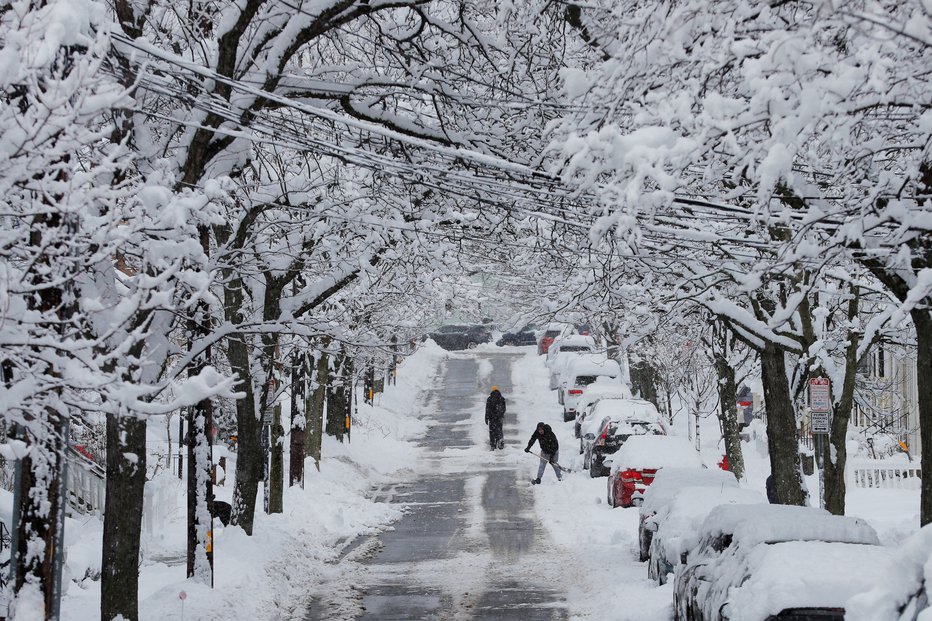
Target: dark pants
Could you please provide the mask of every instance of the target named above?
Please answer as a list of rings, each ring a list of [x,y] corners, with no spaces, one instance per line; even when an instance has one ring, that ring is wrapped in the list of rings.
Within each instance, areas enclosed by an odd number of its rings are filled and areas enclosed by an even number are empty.
[[[500,442],[503,438],[503,419],[492,419],[489,423],[490,444],[492,449],[498,448]]]

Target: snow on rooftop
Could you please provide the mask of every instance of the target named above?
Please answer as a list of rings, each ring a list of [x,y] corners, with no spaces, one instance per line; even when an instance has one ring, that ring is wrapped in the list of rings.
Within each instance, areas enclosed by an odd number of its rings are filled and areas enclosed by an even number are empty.
[[[847,516],[836,516],[818,508],[768,504],[764,505],[724,505],[713,508],[695,534],[697,544],[708,536],[732,535],[732,545],[737,544],[744,546],[767,542],[798,541],[827,541],[851,543],[880,544],[875,530],[864,519]]]
[[[616,472],[620,469],[658,469],[666,467],[687,468],[692,467],[698,469],[704,468],[701,460],[689,441],[681,436],[649,435],[640,435],[629,438],[614,455],[612,471]]]
[[[577,403],[577,411],[583,411],[593,404],[605,399],[630,399],[632,395],[629,387],[615,378],[606,378],[606,376],[598,376],[595,382],[586,387],[584,394]]]
[[[718,505],[740,505],[767,504],[767,499],[758,491],[720,484],[713,486],[702,486],[682,488],[677,489],[668,503],[656,511],[656,515],[646,518],[648,522],[656,523],[658,527],[653,539],[662,545],[665,558],[675,562],[680,556],[681,552],[688,551],[684,544],[688,542],[689,536],[699,523]]]
[[[618,420],[634,420],[654,422],[660,420],[661,416],[653,404],[644,400],[621,398],[602,398],[593,407],[593,414],[601,419],[608,416]],[[618,387],[618,384],[610,384],[606,386]],[[591,390],[594,385],[590,385],[587,392]]]
[[[567,374],[572,375],[608,375],[616,377],[620,376],[620,366],[616,361],[607,359],[599,354],[590,354],[578,357],[576,360],[571,360],[567,367]]]
[[[648,515],[657,511],[662,507],[668,504],[682,489],[692,487],[708,487],[712,486],[738,488],[738,482],[733,473],[719,469],[705,469],[666,467],[656,473],[654,481],[645,492],[643,504],[640,509],[641,515]]]
[[[927,525],[903,542],[894,552],[896,562],[889,565],[882,578],[864,592],[854,594],[846,605],[846,621],[898,621],[915,618],[903,610],[925,584],[926,590],[932,582],[932,525]],[[926,608],[926,613],[918,618],[923,621],[932,618],[932,609]],[[914,614],[919,610],[910,610]]]
[[[724,557],[718,567],[718,575],[732,576],[728,597],[728,621],[763,621],[787,608],[842,608],[850,597],[866,590],[886,578],[895,558],[894,551],[880,546],[845,543],[807,542],[792,541],[783,543],[758,545],[745,556]]]
[[[567,335],[557,338],[551,346],[557,345],[558,344],[560,348],[567,346],[587,346],[594,350],[596,346],[594,338],[592,336],[573,334],[571,335]]]

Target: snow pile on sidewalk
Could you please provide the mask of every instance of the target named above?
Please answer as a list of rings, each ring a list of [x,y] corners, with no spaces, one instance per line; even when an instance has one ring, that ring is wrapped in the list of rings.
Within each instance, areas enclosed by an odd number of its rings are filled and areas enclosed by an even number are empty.
[[[285,488],[284,514],[268,515],[262,513],[261,485],[253,537],[246,536],[238,527],[215,528],[215,588],[186,581],[184,560],[185,502],[183,485],[172,479],[151,484],[172,485],[174,508],[160,512],[168,518],[144,536],[140,583],[140,617],[144,620],[181,620],[183,603],[185,619],[264,620],[305,617],[301,612],[309,603],[309,592],[326,578],[345,546],[358,536],[378,532],[400,517],[399,507],[371,499],[373,487],[409,478],[417,461],[418,448],[411,442],[426,429],[417,416],[421,393],[429,389],[440,362],[448,354],[429,343],[401,364],[396,385],[388,386],[372,406],[360,403],[351,442],[345,445],[325,436],[321,469],[318,473],[311,458],[306,461],[305,488]],[[62,620],[81,621],[98,617],[101,522],[95,518],[68,521],[66,532],[70,580],[66,583]],[[231,493],[233,470],[229,468],[226,488],[218,488],[218,498]]]

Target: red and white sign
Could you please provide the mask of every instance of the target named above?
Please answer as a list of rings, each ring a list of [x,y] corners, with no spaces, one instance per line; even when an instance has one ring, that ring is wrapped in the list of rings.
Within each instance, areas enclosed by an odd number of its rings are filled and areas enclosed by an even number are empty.
[[[812,412],[831,412],[830,386],[830,381],[826,378],[811,378],[809,384],[809,404]]]

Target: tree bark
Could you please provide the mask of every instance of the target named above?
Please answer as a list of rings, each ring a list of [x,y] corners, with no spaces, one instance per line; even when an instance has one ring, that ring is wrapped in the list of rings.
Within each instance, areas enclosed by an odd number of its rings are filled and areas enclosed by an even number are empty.
[[[255,406],[255,397],[248,348],[241,335],[233,335],[228,340],[228,358],[232,369],[240,379],[234,390],[244,393],[244,397],[236,401],[237,419],[237,459],[231,522],[241,527],[248,535],[252,535],[258,490],[258,485],[263,475],[263,460],[261,430],[261,422]]]
[[[306,421],[305,414],[307,403],[306,387],[307,383],[308,367],[307,355],[302,351],[293,357],[291,389],[292,394],[291,407],[290,450],[289,475],[289,486],[297,485],[304,486],[305,434]]]
[[[822,457],[824,484],[824,508],[835,515],[844,515],[845,509],[846,486],[845,475],[847,452],[846,440],[851,413],[853,408],[858,360],[857,353],[861,337],[859,330],[849,329],[847,337],[848,343],[845,353],[845,374],[838,402],[834,407],[829,440]],[[852,285],[852,295],[848,308],[848,321],[853,322],[859,314],[859,289]]]
[[[345,419],[348,413],[345,380],[342,374],[346,361],[346,357],[343,353],[337,357],[336,369],[330,370],[327,391],[327,412],[326,433],[343,443],[345,427]]]
[[[128,621],[138,621],[138,597],[139,555],[146,469],[146,420],[108,413],[106,423],[107,456],[106,461],[106,495],[104,516],[101,585],[101,621],[108,621],[121,616]]]
[[[641,360],[630,365],[630,371],[631,387],[636,396],[652,403],[660,409],[658,394],[656,383],[657,379],[657,374],[655,368],[647,361]]]
[[[917,338],[917,384],[921,450],[921,486],[920,519],[922,527],[932,522],[932,313],[926,309],[913,309],[911,314]]]
[[[273,419],[271,429],[271,450],[269,484],[269,501],[268,514],[283,513],[283,495],[284,461],[283,447],[284,439],[284,431],[282,423],[282,405],[278,402],[274,407]]]
[[[19,438],[30,446],[30,453],[20,460],[18,482],[18,518],[13,553],[16,557],[13,581],[14,600],[11,604],[11,612],[16,610],[16,596],[30,584],[39,588],[44,604],[42,618],[50,620],[60,601],[60,575],[56,575],[55,551],[63,544],[65,503],[62,491],[62,473],[65,466],[66,439],[68,431],[67,420],[49,407],[43,420],[33,422],[32,428],[38,431],[38,435],[20,434]],[[34,615],[38,611],[31,610],[24,615]]]
[[[782,349],[771,343],[767,343],[760,352],[762,376],[767,419],[768,449],[777,498],[781,504],[806,506],[806,495],[803,489],[800,468],[795,411],[791,398],[789,383],[786,372],[785,353]]]
[[[329,357],[323,348],[329,344],[324,343],[322,349],[318,351],[314,372],[315,385],[308,400],[308,405],[306,411],[307,454],[315,460],[316,470],[320,471],[322,445],[326,399],[327,380],[329,371]]]
[[[725,352],[715,348],[713,354],[718,380],[718,391],[720,403],[720,420],[729,469],[740,480],[744,475],[744,464],[737,419],[737,388],[734,368],[730,365]]]

